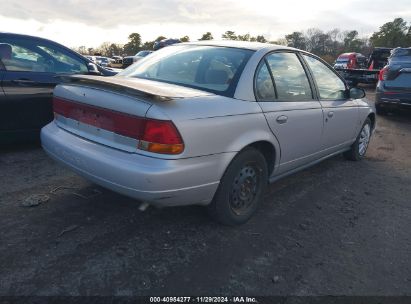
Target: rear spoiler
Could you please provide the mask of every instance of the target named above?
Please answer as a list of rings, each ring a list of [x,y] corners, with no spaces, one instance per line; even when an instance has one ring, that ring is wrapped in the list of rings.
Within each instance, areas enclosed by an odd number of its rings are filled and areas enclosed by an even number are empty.
[[[148,101],[170,101],[170,100],[184,97],[184,94],[178,95],[180,90],[178,86],[174,86],[173,90],[170,90],[170,86],[167,90],[162,89],[162,83],[149,80],[132,78],[133,79],[128,79],[112,77],[81,75],[60,75],[55,77],[60,79],[63,84],[67,83],[68,84],[96,88],[113,92],[137,98]]]
[[[89,87],[105,90],[137,98],[148,101],[169,101],[173,99],[169,96],[163,95],[156,93],[151,89],[146,89],[144,88],[138,89],[124,81],[117,81],[112,77],[96,76],[74,75],[63,75],[61,76],[57,76],[61,81],[62,84],[66,83],[72,85],[84,86]]]

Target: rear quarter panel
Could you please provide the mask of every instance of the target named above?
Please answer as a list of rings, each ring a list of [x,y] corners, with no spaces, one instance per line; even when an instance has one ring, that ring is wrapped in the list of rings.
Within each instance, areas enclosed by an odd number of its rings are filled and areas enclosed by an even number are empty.
[[[266,141],[272,144],[278,154],[281,152],[277,140],[269,128],[260,107],[256,102],[240,100],[214,95],[212,96],[174,100],[169,102],[157,103],[151,107],[147,113],[147,117],[159,119],[171,119],[178,129],[185,143],[185,150],[179,157],[184,158],[223,153],[238,152],[248,145],[258,141]]]

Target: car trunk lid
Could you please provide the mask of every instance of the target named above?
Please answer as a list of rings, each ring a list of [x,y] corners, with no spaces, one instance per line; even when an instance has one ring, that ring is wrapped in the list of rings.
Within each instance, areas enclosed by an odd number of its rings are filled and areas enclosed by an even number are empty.
[[[212,94],[201,91],[174,85],[146,80],[120,77],[100,77],[77,76],[65,78],[63,83],[57,86],[54,91],[54,102],[55,122],[60,127],[78,136],[118,149],[130,152],[136,152],[144,126],[146,114],[152,105],[156,103],[169,102],[175,99],[180,99]]]

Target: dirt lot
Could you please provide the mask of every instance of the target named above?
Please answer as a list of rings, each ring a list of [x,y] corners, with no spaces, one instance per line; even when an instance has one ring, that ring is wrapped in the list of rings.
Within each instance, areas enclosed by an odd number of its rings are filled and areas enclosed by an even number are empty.
[[[339,156],[269,186],[257,215],[246,225],[235,228],[223,227],[211,221],[201,207],[191,207],[160,209],[150,208],[144,212],[139,211],[136,201],[98,187],[79,177],[49,159],[39,147],[14,148],[0,153],[0,295],[214,295],[218,294],[253,295],[411,295],[411,115],[390,115],[378,118],[378,125],[365,160],[361,162],[349,162]],[[47,194],[50,200],[38,206],[27,208],[20,205],[32,194]]]

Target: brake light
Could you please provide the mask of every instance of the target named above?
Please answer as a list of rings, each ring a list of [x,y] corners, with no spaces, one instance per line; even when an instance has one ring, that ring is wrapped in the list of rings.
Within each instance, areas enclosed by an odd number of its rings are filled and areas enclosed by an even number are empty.
[[[388,70],[388,66],[385,66],[384,68],[380,70],[379,75],[379,80],[381,81],[386,80],[387,76],[386,74]]]
[[[145,128],[141,140],[140,140],[138,148],[144,150],[156,153],[167,154],[177,154],[181,153],[184,149],[184,145],[181,137],[178,131],[172,121],[166,121],[158,120],[146,119]]]
[[[133,138],[139,141],[138,148],[150,152],[164,154],[179,154],[183,152],[184,148],[184,143],[177,129],[172,121],[150,119],[107,109],[54,97],[53,100],[53,109],[55,116],[60,115],[90,125],[128,137]]]

